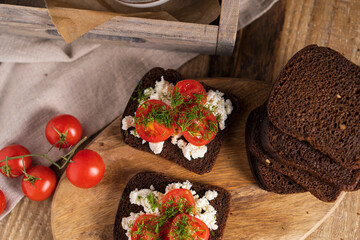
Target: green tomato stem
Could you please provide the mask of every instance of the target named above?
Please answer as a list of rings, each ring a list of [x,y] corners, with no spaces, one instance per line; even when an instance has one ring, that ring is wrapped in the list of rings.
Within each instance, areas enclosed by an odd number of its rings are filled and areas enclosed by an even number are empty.
[[[11,157],[6,157],[5,159],[1,160],[0,159],[0,163],[5,161],[6,163],[5,167],[6,166],[8,166],[7,160],[8,161],[14,159],[22,158],[23,163],[24,171],[23,171],[26,177],[26,173],[24,159],[26,157],[39,157],[43,158],[47,160],[60,169],[64,168],[68,162],[69,162],[76,152],[76,151],[81,144],[84,143],[87,138],[86,136],[78,142],[71,150],[70,148],[68,153],[67,153],[63,156],[58,156],[58,158],[61,158],[65,160],[65,163],[62,165],[61,166],[58,164],[48,156],[48,153],[53,149],[55,145],[59,143],[60,142],[58,142],[51,146],[47,153],[43,154],[29,154]]]

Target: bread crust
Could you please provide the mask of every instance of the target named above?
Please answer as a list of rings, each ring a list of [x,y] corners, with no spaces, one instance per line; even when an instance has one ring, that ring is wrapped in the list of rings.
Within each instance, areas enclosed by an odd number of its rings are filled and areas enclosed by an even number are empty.
[[[265,141],[261,141],[264,139],[264,129],[262,125],[264,118],[266,114],[265,108],[261,108],[263,109],[257,111],[259,115],[255,124],[258,126],[254,128],[254,140],[250,146],[249,145],[250,149],[254,149],[253,154],[259,159],[267,166],[273,170],[285,175],[301,186],[312,194],[319,199],[326,202],[331,202],[335,201],[341,192],[341,189],[333,184],[328,184],[323,181],[319,178],[306,171],[300,169],[296,167],[286,164],[282,163],[279,159],[280,157],[274,152],[269,152],[265,149],[268,149]],[[262,156],[263,154],[266,158]]]
[[[263,161],[271,157],[267,155],[267,153],[261,151],[261,150],[256,143],[255,140],[258,136],[255,135],[256,131],[255,128],[259,127],[259,119],[261,108],[257,108],[249,114],[246,124],[246,132],[245,137],[249,164],[253,175],[260,187],[267,191],[274,192],[280,194],[285,194],[307,192],[304,188],[297,184],[288,177],[270,168],[263,163]]]
[[[314,148],[327,155],[346,168],[355,169],[360,169],[360,67],[351,62],[339,53],[327,47],[320,47],[316,45],[311,45],[304,48],[298,52],[290,59],[282,70],[272,90],[268,103],[268,117],[275,127],[284,132],[301,141],[306,141]]]
[[[129,198],[130,192],[136,189],[148,189],[152,185],[154,186],[155,190],[164,193],[167,185],[176,182],[183,182],[186,180],[181,180],[168,177],[162,174],[153,172],[141,172],[132,177],[125,188],[119,203],[115,221],[113,239],[116,240],[127,240],[126,233],[121,224],[122,218],[129,216],[130,212],[138,212],[143,211],[142,207],[137,205],[131,204]],[[204,196],[205,192],[209,190],[214,190],[218,192],[218,196],[209,202],[217,211],[216,217],[218,228],[219,229],[210,231],[210,240],[222,239],[223,234],[228,216],[230,211],[231,194],[225,189],[215,186],[191,182],[192,184],[192,190],[195,190],[200,197]]]
[[[274,153],[279,157],[278,160],[285,164],[287,164],[309,172],[313,175],[319,178],[325,182],[336,186],[345,191],[352,191],[358,184],[360,177],[360,170],[353,170],[342,167],[341,165],[312,147],[306,141],[300,141],[282,132],[270,123],[266,115],[264,119],[262,126],[264,134],[263,133],[265,151]]]
[[[164,146],[162,152],[156,155],[176,163],[189,170],[198,174],[204,174],[210,172],[213,168],[221,146],[225,136],[229,133],[235,114],[238,110],[239,106],[239,102],[235,96],[230,94],[224,93],[224,98],[231,100],[233,107],[233,112],[228,117],[225,122],[226,128],[223,130],[219,130],[216,136],[210,143],[206,144],[208,150],[207,151],[203,158],[192,159],[191,161],[185,158],[181,150],[178,146],[171,143],[171,137],[164,142]],[[178,72],[171,69],[165,70],[158,67],[150,70],[142,79],[134,91],[126,107],[123,115],[124,117],[129,115],[133,116],[138,106],[137,97],[137,93],[149,87],[154,87],[156,82],[163,76],[165,81],[175,84],[185,78]],[[148,152],[154,154],[150,148],[148,143],[142,144],[142,139],[134,136],[129,133],[130,129],[126,130],[120,129],[125,143],[139,150]],[[208,90],[213,89],[203,84],[207,92]]]

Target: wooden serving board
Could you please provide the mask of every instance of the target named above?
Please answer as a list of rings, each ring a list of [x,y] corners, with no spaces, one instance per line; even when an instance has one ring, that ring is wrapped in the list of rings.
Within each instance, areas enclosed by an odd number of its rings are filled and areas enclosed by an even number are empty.
[[[106,166],[105,176],[97,187],[89,189],[81,189],[73,186],[68,180],[64,174],[60,180],[52,202],[51,217],[52,230],[54,238],[59,240],[74,239],[112,239],[115,216],[122,192],[128,181],[135,174],[142,171],[157,171],[173,177],[196,182],[217,185],[230,191],[232,196],[232,204],[223,239],[229,240],[234,239],[303,239],[316,229],[337,206],[343,198],[343,193],[335,203],[324,203],[314,197],[309,193],[286,195],[280,195],[267,192],[257,186],[249,168],[247,157],[244,137],[246,120],[250,111],[260,105],[267,99],[271,87],[268,83],[238,79],[223,79],[217,78],[202,80],[208,85],[224,91],[233,93],[239,97],[241,106],[240,112],[237,116],[233,129],[221,148],[219,156],[212,172],[204,175],[200,175],[190,172],[176,164],[151,154],[136,150],[125,144],[120,134],[121,116],[117,119],[102,132],[88,147],[98,152],[104,159]]]

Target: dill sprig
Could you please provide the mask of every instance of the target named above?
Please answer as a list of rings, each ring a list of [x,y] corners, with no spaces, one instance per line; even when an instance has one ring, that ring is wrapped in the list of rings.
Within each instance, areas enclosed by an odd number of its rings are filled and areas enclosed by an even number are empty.
[[[154,107],[150,102],[145,102],[145,103],[141,105],[142,111],[140,111],[138,115],[136,114],[134,118],[135,125],[143,125],[145,128],[149,126],[150,123],[156,122],[170,129],[173,121],[171,114],[170,108],[166,105],[158,105]],[[148,109],[150,110],[148,113],[144,114],[144,111],[147,111]]]
[[[146,101],[139,108],[143,110],[134,116],[135,126],[144,126],[148,131],[149,136],[153,136],[157,134],[153,126],[149,125],[155,122],[175,131],[180,130],[183,132],[187,132],[191,136],[199,139],[203,139],[210,142],[218,132],[218,123],[220,119],[220,115],[213,116],[214,106],[209,106],[205,105],[206,96],[206,92],[197,94],[187,95],[182,93],[175,87],[171,97],[171,107],[164,105],[153,105]],[[141,92],[136,91],[138,101],[141,102],[150,96],[145,95],[145,90]],[[140,81],[138,89],[140,88],[142,83]]]
[[[184,214],[180,216],[179,215],[179,219],[175,219],[173,223],[172,227],[168,235],[175,239],[184,240],[194,240],[193,234],[197,232],[204,231],[204,230],[195,228],[197,227],[194,221],[191,216]]]
[[[148,201],[150,205],[150,210],[151,208],[152,212],[155,212],[156,208],[158,208],[162,205],[158,204],[158,198],[152,191],[150,194],[146,196],[146,198]]]

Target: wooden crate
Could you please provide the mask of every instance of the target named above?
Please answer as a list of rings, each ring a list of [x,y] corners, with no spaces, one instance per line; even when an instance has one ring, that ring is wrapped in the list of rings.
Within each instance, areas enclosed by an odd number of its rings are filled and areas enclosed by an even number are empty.
[[[235,44],[237,29],[240,4],[240,0],[222,0],[219,25],[212,25],[180,22],[128,17],[116,17],[86,33],[80,38],[92,41],[107,41],[123,43],[130,46],[151,48],[221,55],[231,55]],[[33,1],[23,0],[0,0],[0,33],[6,33],[24,36],[36,37],[52,39],[62,39],[51,20],[48,11],[45,7],[34,6]],[[31,6],[17,5],[13,4],[22,4],[24,2]]]

